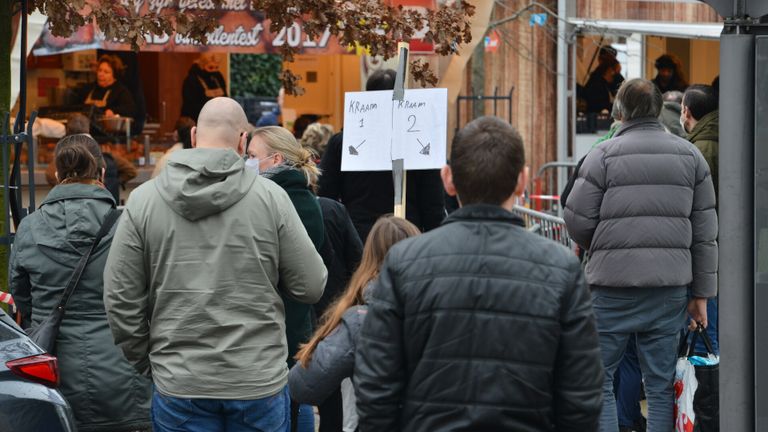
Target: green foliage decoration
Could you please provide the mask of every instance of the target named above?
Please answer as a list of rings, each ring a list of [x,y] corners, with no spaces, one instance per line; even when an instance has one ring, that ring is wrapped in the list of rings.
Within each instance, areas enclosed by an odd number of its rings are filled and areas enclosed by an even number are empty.
[[[231,54],[230,61],[230,88],[233,97],[253,97],[257,96],[268,97],[277,97],[279,90],[282,85],[281,78],[283,63],[281,56],[272,54]]]

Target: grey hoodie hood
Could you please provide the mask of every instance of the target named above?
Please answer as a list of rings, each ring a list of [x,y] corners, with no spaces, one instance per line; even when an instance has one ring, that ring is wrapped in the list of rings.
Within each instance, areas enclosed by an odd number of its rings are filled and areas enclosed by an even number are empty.
[[[155,181],[155,186],[163,200],[178,214],[188,220],[195,221],[224,211],[242,199],[248,192],[258,177],[255,173],[245,170],[243,158],[230,149],[195,148],[176,151],[169,157],[167,165]]]

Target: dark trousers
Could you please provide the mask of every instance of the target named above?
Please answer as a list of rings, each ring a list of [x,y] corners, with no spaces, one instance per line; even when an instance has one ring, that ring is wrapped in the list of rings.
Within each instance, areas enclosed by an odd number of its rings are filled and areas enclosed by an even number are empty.
[[[636,335],[632,334],[630,338],[623,357],[614,376],[614,392],[616,396],[616,401],[618,420],[619,426],[631,427],[641,422],[642,413],[641,412],[640,402],[642,395],[642,375],[637,354]]]

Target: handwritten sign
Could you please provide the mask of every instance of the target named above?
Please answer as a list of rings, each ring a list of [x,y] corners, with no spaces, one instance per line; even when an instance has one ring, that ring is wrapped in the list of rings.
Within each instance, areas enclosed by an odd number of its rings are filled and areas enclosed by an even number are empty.
[[[439,169],[444,165],[446,160],[447,124],[447,89],[417,89],[405,91],[404,101],[392,101],[393,91],[351,92],[345,94],[344,148],[342,154],[342,171],[391,171],[393,159],[405,159],[405,170]]]

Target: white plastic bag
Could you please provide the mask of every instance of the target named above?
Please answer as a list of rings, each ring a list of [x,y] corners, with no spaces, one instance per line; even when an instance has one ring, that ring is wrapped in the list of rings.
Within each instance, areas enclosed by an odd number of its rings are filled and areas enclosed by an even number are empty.
[[[675,394],[675,432],[693,432],[694,429],[695,415],[693,407],[694,398],[698,385],[695,373],[695,368],[686,357],[680,357],[677,362],[674,386]]]

